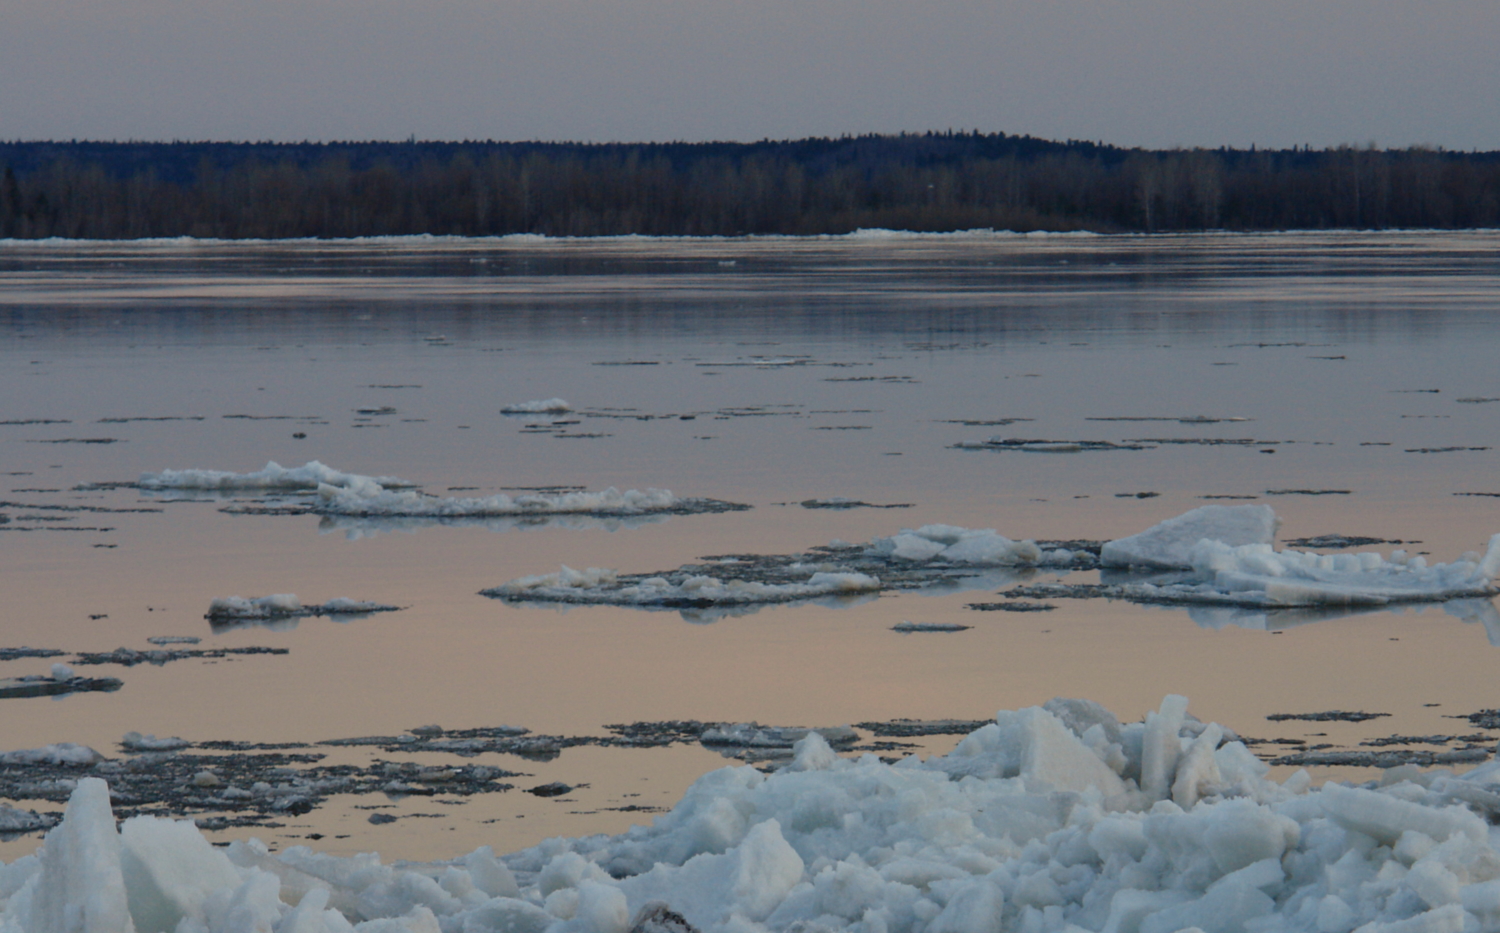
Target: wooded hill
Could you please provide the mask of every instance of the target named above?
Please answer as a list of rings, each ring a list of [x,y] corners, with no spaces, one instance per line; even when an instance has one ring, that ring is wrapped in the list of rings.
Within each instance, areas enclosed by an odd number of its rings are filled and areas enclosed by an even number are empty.
[[[1357,228],[1459,228],[1500,226],[1500,152],[1467,153],[1428,149],[1144,150],[1001,134],[930,133],[743,143],[662,143],[620,144],[456,142],[230,143],[0,142],[0,237],[128,238],[185,236],[227,238],[340,237],[412,234],[703,235],[845,233],[862,227],[944,232],[967,229],[1138,231]]]

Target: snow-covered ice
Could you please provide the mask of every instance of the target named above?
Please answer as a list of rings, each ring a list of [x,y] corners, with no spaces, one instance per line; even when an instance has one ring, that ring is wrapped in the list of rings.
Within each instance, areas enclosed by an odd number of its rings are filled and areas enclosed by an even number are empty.
[[[1186,700],[1169,696],[1145,721],[1126,724],[1089,700],[1062,700],[997,716],[945,755],[885,764],[873,755],[841,759],[816,731],[798,740],[791,761],[770,776],[750,767],[728,767],[703,775],[670,812],[618,836],[559,838],[499,859],[487,846],[443,862],[383,864],[373,853],[339,858],[296,845],[276,854],[254,839],[215,850],[191,824],[140,815],[115,828],[104,780],[80,778],[62,823],[50,831],[39,853],[0,867],[0,930],[166,933],[628,933],[634,918],[654,918],[641,931],[695,928],[706,933],[1083,933],[1221,933],[1291,931],[1314,933],[1479,933],[1500,928],[1500,834],[1486,822],[1500,810],[1500,762],[1490,761],[1463,775],[1403,767],[1361,787],[1330,783],[1315,789],[1304,770],[1278,782],[1230,731],[1188,717]]]
[[[1231,546],[1258,544],[1268,546],[1273,543],[1280,521],[1271,507],[1263,505],[1221,506],[1208,504],[1162,522],[1143,532],[1106,543],[1101,549],[1100,562],[1104,567],[1129,567],[1151,569],[1185,569],[1192,566],[1192,549],[1202,540],[1215,540]]]
[[[313,490],[322,485],[344,486],[357,481],[368,481],[384,487],[408,487],[415,485],[398,477],[388,476],[372,477],[335,470],[318,461],[311,461],[300,467],[286,468],[271,460],[263,469],[249,473],[239,473],[201,469],[165,470],[158,473],[142,473],[138,484],[143,489],[244,490],[270,490],[274,491]]]

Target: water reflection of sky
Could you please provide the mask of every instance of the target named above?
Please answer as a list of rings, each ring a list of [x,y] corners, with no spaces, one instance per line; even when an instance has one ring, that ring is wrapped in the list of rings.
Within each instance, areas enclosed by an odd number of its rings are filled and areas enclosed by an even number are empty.
[[[1221,496],[1256,496],[1283,515],[1282,539],[1332,533],[1397,538],[1448,561],[1500,531],[1500,498],[1455,493],[1498,493],[1494,451],[1407,452],[1493,445],[1500,419],[1495,383],[1498,234],[1355,234],[1275,237],[965,238],[895,240],[92,246],[0,244],[0,422],[3,482],[0,578],[8,608],[0,643],[103,652],[163,635],[203,635],[203,644],[288,646],[290,655],[124,669],[119,693],[8,702],[0,748],[79,740],[109,750],[125,731],[270,742],[396,732],[429,721],[456,728],[511,722],[562,734],[598,731],[603,722],[687,718],[818,725],[902,717],[978,718],[1059,695],[1089,696],[1129,717],[1155,708],[1166,691],[1189,694],[1196,714],[1253,734],[1267,713],[1362,707],[1393,713],[1379,728],[1420,735],[1449,729],[1440,716],[1489,706],[1495,654],[1475,641],[1498,630],[1490,603],[1340,617],[1061,599],[1050,613],[977,613],[965,607],[1008,584],[997,576],[838,607],[809,603],[687,626],[681,615],[584,606],[564,613],[485,600],[479,590],[563,565],[666,571],[713,554],[791,554],[837,539],[856,543],[932,522],[995,529],[1012,538],[1117,538]],[[656,487],[754,505],[749,512],[643,521],[567,518],[539,523],[324,519],[311,515],[225,514],[235,501],[177,501],[128,488],[74,489],[170,468],[260,469],[267,460],[410,478],[432,493],[481,496],[525,486]],[[213,631],[202,616],[213,597],[286,592],[312,603],[343,596],[411,607],[375,620]],[[994,436],[1051,440],[1253,439],[1254,445],[1165,444],[1068,454],[952,448]],[[577,408],[566,431],[534,432],[499,408],[560,395]],[[799,501],[835,495],[911,509],[808,510]],[[898,635],[890,627],[904,621],[971,625],[965,632]],[[1199,416],[1250,418],[1216,423],[1091,420]],[[41,661],[0,662],[0,677],[45,672]],[[599,778],[571,771],[567,753],[547,773],[569,782]],[[1268,490],[1349,489],[1349,495],[1268,495]],[[527,831],[506,830],[496,847],[531,841]]]

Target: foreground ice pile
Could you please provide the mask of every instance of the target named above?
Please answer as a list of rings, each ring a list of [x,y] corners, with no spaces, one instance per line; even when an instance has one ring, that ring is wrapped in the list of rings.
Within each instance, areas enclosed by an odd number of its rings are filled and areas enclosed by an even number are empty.
[[[215,850],[190,823],[135,816],[116,830],[103,780],[80,779],[63,823],[50,831],[40,853],[0,868],[0,930],[212,933],[316,933],[355,930],[385,933],[628,933],[688,933],[688,924],[706,933],[999,933],[1127,933],[1316,931],[1325,933],[1462,933],[1500,929],[1500,835],[1485,819],[1500,809],[1500,765],[1492,761],[1463,776],[1403,768],[1368,786],[1311,786],[1304,771],[1279,784],[1231,732],[1187,718],[1184,698],[1170,697],[1142,723],[1122,725],[1098,704],[1072,699],[1000,715],[945,756],[886,765],[873,756],[841,760],[816,732],[799,741],[792,763],[770,777],[748,766],[720,769],[699,779],[671,812],[620,836],[555,839],[500,860],[487,847],[445,863],[383,865],[374,854],[339,859],[298,846],[274,855],[254,841]]]
[[[246,473],[199,469],[167,470],[157,473],[142,473],[138,485],[144,489],[253,490],[313,490],[324,484],[342,486],[357,480],[374,482],[384,487],[408,487],[414,485],[397,477],[368,477],[335,470],[318,461],[311,461],[300,467],[286,468],[271,460],[261,471]]]
[[[824,596],[848,595],[879,591],[881,584],[877,578],[861,573],[813,572],[805,582],[771,583],[733,579],[727,581],[708,575],[680,575],[676,581],[661,576],[622,581],[616,570],[591,568],[581,571],[564,566],[559,572],[525,577],[480,592],[493,598],[584,604],[672,607],[698,607],[799,601]]]

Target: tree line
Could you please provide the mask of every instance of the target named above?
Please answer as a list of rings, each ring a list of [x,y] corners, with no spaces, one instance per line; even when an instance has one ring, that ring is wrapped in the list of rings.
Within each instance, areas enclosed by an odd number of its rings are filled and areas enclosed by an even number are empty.
[[[140,238],[185,236],[223,238],[342,237],[423,234],[476,236],[524,233],[558,236],[649,235],[836,234],[867,227],[942,232],[967,229],[1138,231],[1500,227],[1500,153],[1342,146],[1325,149],[1128,149],[1090,142],[1054,142],[1026,136],[953,132],[739,143],[588,144],[467,142],[221,143],[0,142],[0,237]]]

